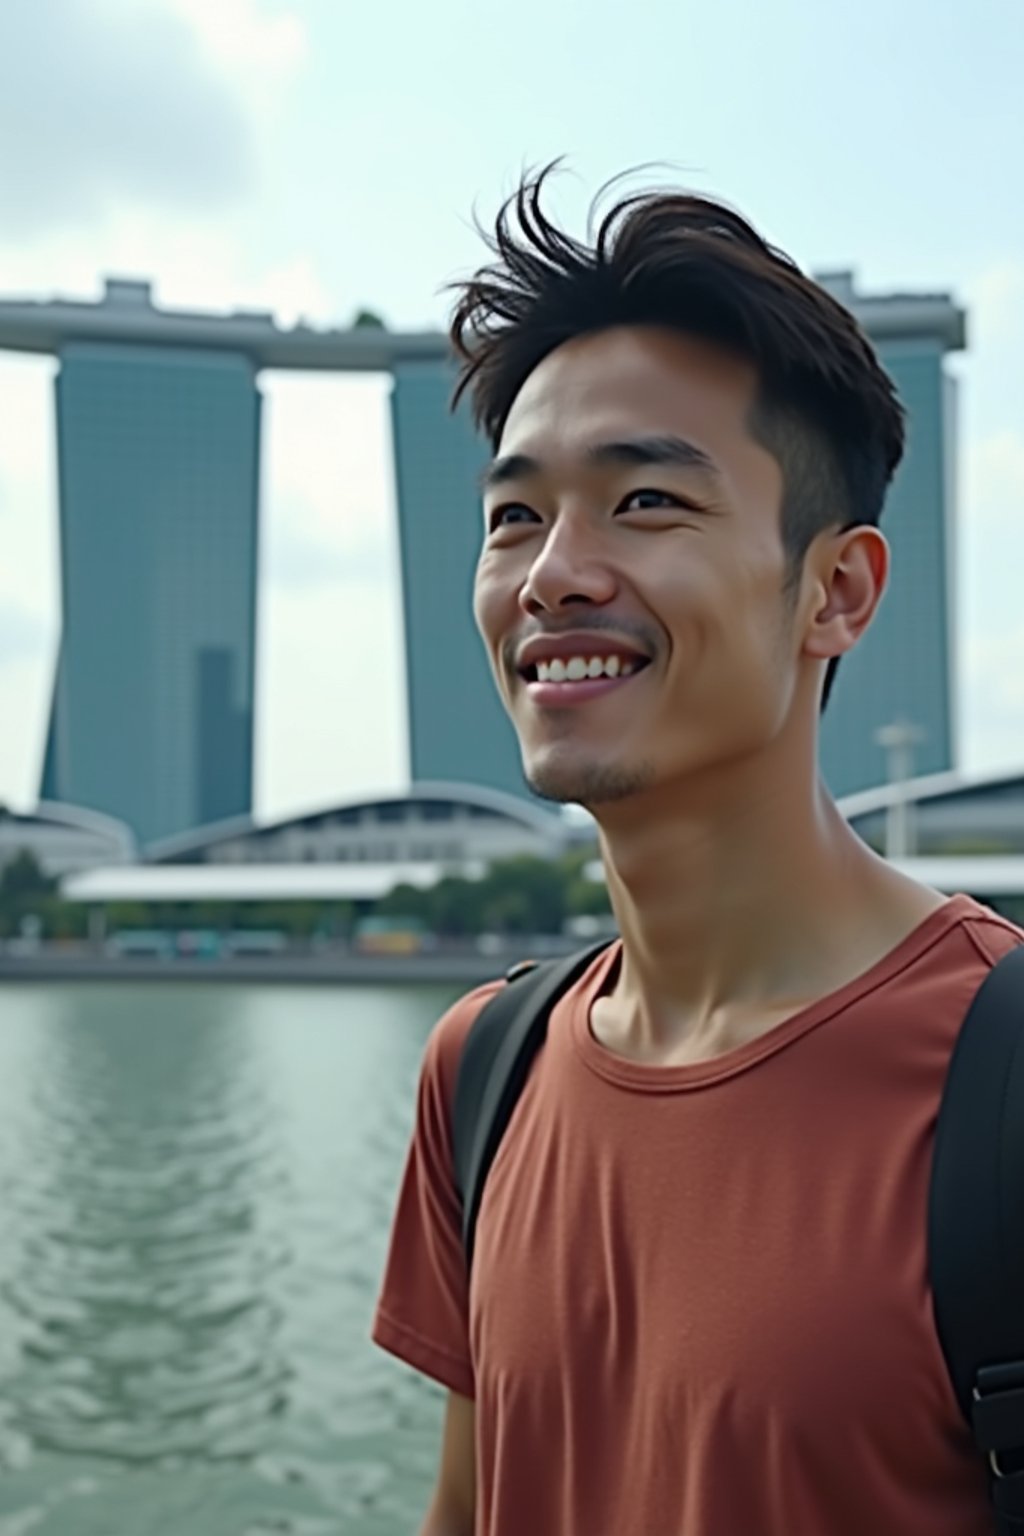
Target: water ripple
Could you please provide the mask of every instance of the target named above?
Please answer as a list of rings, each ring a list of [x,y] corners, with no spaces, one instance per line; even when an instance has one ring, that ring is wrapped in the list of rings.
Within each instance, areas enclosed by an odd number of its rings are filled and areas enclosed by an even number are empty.
[[[195,1536],[386,1536],[417,1523],[435,1454],[440,1393],[370,1348],[366,1333],[411,1119],[416,1074],[426,1030],[441,1006],[433,992],[418,999],[407,990],[83,987],[6,989],[0,1035],[0,1194],[6,1223],[0,1273],[0,1536],[153,1536],[186,1530]]]

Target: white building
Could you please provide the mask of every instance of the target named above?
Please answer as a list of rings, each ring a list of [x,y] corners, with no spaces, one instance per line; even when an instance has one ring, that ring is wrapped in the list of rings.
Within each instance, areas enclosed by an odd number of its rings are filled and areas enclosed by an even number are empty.
[[[122,867],[137,862],[138,851],[132,831],[124,823],[95,811],[80,807],[42,801],[33,813],[19,813],[0,806],[0,871],[21,853],[28,852],[34,857],[45,875],[53,879],[98,866]]]
[[[553,858],[580,844],[591,845],[596,834],[590,821],[495,790],[458,783],[417,783],[406,793],[346,802],[260,826],[243,817],[148,846],[144,861],[132,867],[95,868],[65,881],[62,892],[70,900],[375,900],[401,882],[428,887],[449,872],[476,877],[496,860],[523,855]]]

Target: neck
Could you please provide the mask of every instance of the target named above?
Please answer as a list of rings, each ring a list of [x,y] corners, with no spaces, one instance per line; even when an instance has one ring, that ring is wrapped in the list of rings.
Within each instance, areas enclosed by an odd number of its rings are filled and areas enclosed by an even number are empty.
[[[702,1037],[724,1049],[749,1033],[751,1018],[770,1023],[860,974],[941,903],[937,895],[896,874],[852,833],[818,776],[811,753],[803,773],[782,759],[774,767],[762,757],[716,767],[713,774],[600,807],[602,849],[612,904],[623,939],[623,959],[613,998],[614,1011],[635,1049],[662,1050]]]

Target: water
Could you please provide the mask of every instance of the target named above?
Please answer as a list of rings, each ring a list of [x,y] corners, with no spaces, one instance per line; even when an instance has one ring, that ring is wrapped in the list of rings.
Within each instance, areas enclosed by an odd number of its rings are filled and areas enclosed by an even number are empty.
[[[367,1337],[396,1187],[412,1120],[416,1076],[427,1031],[458,989],[122,985],[0,988],[0,1536],[407,1536],[418,1528],[435,1464],[442,1392],[373,1348]]]

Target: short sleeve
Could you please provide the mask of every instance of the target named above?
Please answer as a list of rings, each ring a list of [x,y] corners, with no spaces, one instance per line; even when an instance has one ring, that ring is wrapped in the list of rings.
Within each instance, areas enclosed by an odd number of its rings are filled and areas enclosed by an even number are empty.
[[[476,1016],[502,983],[491,983],[463,997],[439,1020],[428,1040],[420,1073],[414,1128],[399,1191],[384,1274],[371,1332],[373,1342],[448,1388],[470,1398],[475,1394],[468,1324],[468,1280],[461,1234],[461,1204],[455,1185],[451,1131],[451,1109],[461,1048]]]

